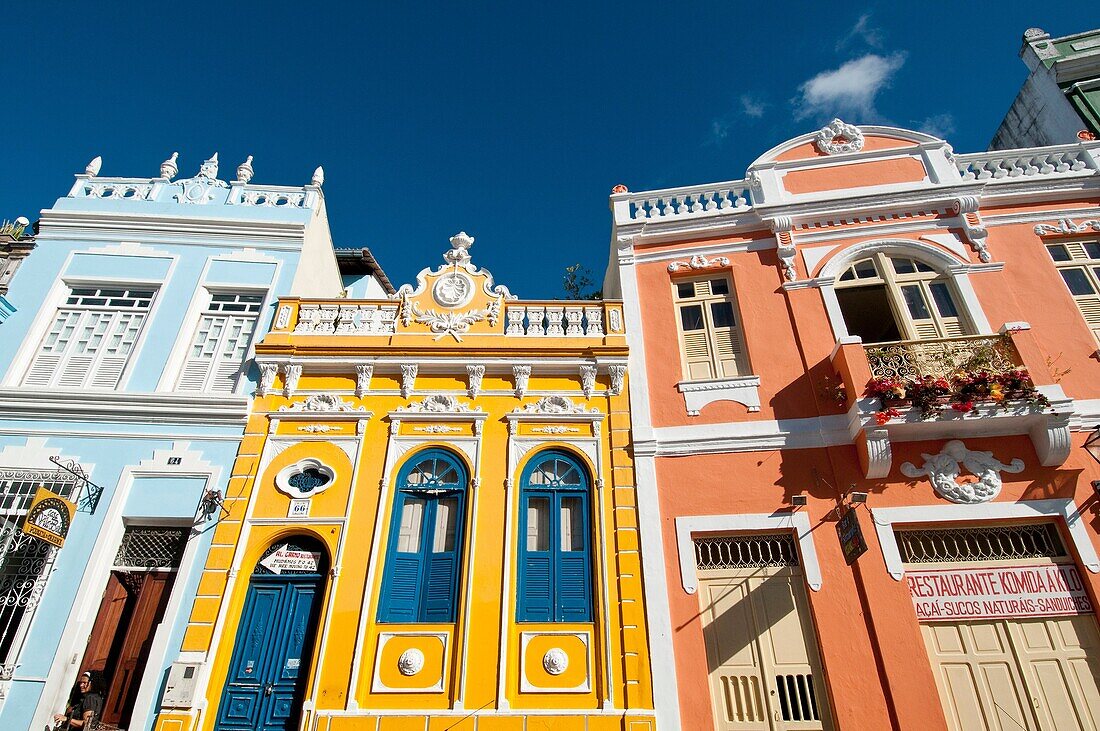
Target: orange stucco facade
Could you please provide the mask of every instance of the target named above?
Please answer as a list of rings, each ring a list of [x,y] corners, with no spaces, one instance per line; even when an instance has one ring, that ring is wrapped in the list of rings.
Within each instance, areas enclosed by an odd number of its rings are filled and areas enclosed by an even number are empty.
[[[1100,176],[1096,142],[1056,150],[1081,165],[1046,165],[1047,158],[1009,162],[983,155],[956,156],[942,140],[902,130],[844,125],[825,135],[804,135],[767,153],[751,165],[739,202],[732,183],[611,196],[615,225],[611,288],[622,287],[631,341],[631,391],[645,568],[651,615],[659,724],[691,730],[738,728],[712,687],[717,664],[706,604],[693,588],[684,547],[701,538],[775,533],[785,515],[807,523],[811,544],[796,527],[777,530],[798,535],[800,581],[822,676],[828,713],[822,727],[842,729],[941,729],[967,727],[964,710],[954,718],[937,679],[943,670],[931,660],[905,577],[889,557],[896,532],[911,529],[964,530],[1047,521],[1054,525],[1094,607],[1100,599],[1096,559],[1100,511],[1091,481],[1100,479],[1100,467],[1082,447],[1100,415],[1097,342],[1080,297],[1075,300],[1047,246],[1100,240]],[[906,359],[922,347],[990,342],[1009,348],[1046,403],[978,403],[965,414],[942,397],[938,412],[926,418],[902,398],[890,410],[866,389],[882,372],[875,345],[852,337],[853,308],[842,275],[852,264],[870,259],[902,271],[901,257],[911,258],[950,290],[963,330],[897,338]],[[692,327],[680,283],[728,280],[742,349],[735,374],[716,361],[712,379],[689,378],[685,334]],[[1000,462],[998,495],[964,504],[941,495],[927,474],[912,478],[902,471],[926,466],[953,439]],[[868,550],[848,565],[835,529],[839,516],[853,509]],[[1040,696],[1024,725],[1030,729],[1050,725]],[[865,317],[916,318],[891,300],[892,311],[872,312]],[[769,728],[815,727],[786,725],[785,708],[766,717]],[[979,479],[962,465],[956,478],[961,485]],[[1054,505],[1064,513],[1027,517]],[[664,588],[667,614],[654,601]],[[852,503],[851,493],[866,493],[866,503]],[[1019,459],[1023,469],[1004,467]]]

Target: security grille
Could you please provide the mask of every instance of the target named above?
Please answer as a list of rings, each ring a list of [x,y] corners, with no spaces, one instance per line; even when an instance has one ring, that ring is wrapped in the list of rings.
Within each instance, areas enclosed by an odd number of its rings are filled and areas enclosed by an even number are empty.
[[[10,679],[22,650],[31,621],[43,595],[58,550],[50,544],[22,532],[22,524],[34,494],[39,487],[44,487],[66,498],[72,498],[78,489],[75,476],[59,471],[0,469],[0,680]]]
[[[775,676],[780,712],[784,721],[793,722],[820,721],[812,674],[784,674]]]
[[[768,534],[762,535],[707,537],[694,539],[697,568],[701,570],[797,566],[799,562],[793,536],[786,534]]]
[[[178,569],[190,532],[189,528],[133,526],[126,529],[114,561],[115,568],[148,570],[153,569]]]
[[[18,517],[26,513],[39,487],[45,487],[67,499],[71,499],[77,488],[77,476],[59,471],[54,471],[11,469],[0,469],[0,516],[9,517]]]
[[[1001,561],[1040,558],[1055,558],[1067,556],[1065,549],[1054,523],[1024,525],[897,531],[896,538],[902,560],[907,563],[931,563],[985,561]]]

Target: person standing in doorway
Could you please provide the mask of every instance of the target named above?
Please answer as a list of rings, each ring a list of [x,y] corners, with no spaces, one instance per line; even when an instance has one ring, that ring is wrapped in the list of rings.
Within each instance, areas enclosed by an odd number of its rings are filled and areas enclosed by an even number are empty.
[[[75,729],[86,729],[90,731],[99,727],[99,721],[102,715],[103,701],[101,683],[97,682],[99,674],[91,671],[86,671],[79,677],[77,685],[78,693],[75,697],[70,697],[70,702],[65,714],[56,714],[53,718],[55,724],[54,731],[69,731]]]

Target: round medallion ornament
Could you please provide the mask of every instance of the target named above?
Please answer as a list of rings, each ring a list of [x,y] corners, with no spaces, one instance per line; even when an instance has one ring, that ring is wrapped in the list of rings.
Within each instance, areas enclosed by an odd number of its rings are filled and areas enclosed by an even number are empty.
[[[545,653],[542,661],[545,671],[551,675],[559,675],[565,672],[569,665],[568,657],[562,649],[558,648],[552,648]]]
[[[415,648],[411,648],[404,651],[398,659],[397,664],[398,669],[404,676],[412,676],[417,674],[423,669],[425,661],[425,656],[421,650]]]
[[[453,272],[440,278],[433,287],[433,297],[438,304],[447,307],[456,307],[466,304],[471,299],[474,289],[473,282],[466,276],[458,272]]]

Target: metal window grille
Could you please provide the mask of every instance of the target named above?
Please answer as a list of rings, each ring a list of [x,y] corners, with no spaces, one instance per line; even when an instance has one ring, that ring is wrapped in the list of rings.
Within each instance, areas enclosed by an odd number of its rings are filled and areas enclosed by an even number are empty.
[[[760,535],[708,537],[695,539],[696,566],[699,570],[797,566],[799,562],[793,536],[788,534],[766,534]]]
[[[22,523],[34,494],[39,487],[44,487],[66,498],[73,498],[78,489],[76,476],[59,471],[0,469],[0,680],[10,680],[25,642],[31,621],[43,595],[58,550],[50,544],[22,532]]]
[[[817,705],[813,679],[811,674],[787,674],[775,676],[781,715],[784,721],[793,722],[819,721],[820,717]]]
[[[153,569],[178,569],[191,529],[183,527],[163,527],[133,526],[126,529],[114,561],[114,567],[149,570]]]
[[[72,499],[77,490],[77,477],[60,471],[46,470],[0,469],[0,516],[9,517],[18,517],[26,514],[35,493],[39,487],[45,487],[67,499]]]
[[[1038,558],[1059,558],[1067,555],[1062,541],[1054,524],[1050,523],[1024,525],[897,531],[896,538],[902,560],[907,563],[927,563],[985,561],[1001,561]]]

